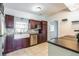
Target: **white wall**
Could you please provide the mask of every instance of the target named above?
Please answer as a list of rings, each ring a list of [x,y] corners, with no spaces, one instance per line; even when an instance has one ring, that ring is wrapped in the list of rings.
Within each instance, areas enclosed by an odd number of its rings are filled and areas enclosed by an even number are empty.
[[[60,12],[55,14],[56,15],[53,15],[49,18],[48,22],[52,22],[51,21],[56,20],[58,21],[58,35],[59,37],[67,35],[75,35],[75,34],[72,28],[72,24],[71,21],[79,20],[79,10],[74,11],[72,12],[65,10],[64,10]],[[67,18],[68,20],[69,21],[63,22],[60,20],[64,19]],[[49,21],[49,20],[50,20],[50,21]]]

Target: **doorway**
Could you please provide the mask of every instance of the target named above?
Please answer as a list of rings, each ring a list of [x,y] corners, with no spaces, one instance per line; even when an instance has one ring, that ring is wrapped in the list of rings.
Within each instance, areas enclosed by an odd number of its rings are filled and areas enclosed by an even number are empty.
[[[58,39],[58,21],[51,21],[53,22],[49,22],[49,33],[48,37],[49,37],[48,41],[53,41],[57,39]]]

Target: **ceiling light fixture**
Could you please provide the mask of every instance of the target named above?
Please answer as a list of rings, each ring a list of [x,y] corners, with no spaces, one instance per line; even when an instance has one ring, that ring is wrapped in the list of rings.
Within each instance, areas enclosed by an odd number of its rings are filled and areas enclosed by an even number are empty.
[[[38,12],[42,10],[42,7],[40,6],[35,6],[34,8],[33,6],[33,11]]]

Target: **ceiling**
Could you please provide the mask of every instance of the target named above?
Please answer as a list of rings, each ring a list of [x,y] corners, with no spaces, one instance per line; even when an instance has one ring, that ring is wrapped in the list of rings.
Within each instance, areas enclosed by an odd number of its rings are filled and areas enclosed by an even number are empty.
[[[79,3],[65,3],[66,7],[71,11],[73,11],[79,9]]]
[[[3,5],[7,8],[8,8],[17,10],[25,12],[29,12],[33,13],[38,14],[49,16],[50,16],[62,10],[68,8],[63,4],[65,3],[7,3]],[[39,12],[36,12],[31,9],[35,6],[43,6],[40,8],[44,8]]]

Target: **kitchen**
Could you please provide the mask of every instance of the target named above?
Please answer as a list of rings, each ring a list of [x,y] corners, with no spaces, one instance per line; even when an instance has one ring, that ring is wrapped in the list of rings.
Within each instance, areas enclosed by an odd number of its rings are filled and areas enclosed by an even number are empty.
[[[47,21],[41,19],[46,19],[46,17],[41,16],[26,12],[24,12],[17,10],[11,9],[8,7],[13,7],[12,4],[10,6],[7,2],[5,5],[4,3],[5,11],[4,9],[5,15],[5,23],[6,33],[5,31],[6,34],[4,38],[3,49],[3,55],[5,55],[11,52],[13,52],[17,50],[33,46],[37,45],[44,42],[47,42]],[[21,5],[20,3],[19,5]]]
[[[74,42],[74,38],[73,40],[68,40],[73,38],[70,35],[67,34],[72,34],[74,33],[70,30],[74,30],[70,27],[74,27],[75,23],[74,22],[67,22],[70,20],[68,19],[67,19],[65,14],[63,12],[63,16],[59,14],[64,11],[66,12],[69,12],[70,14],[70,11],[64,9],[67,7],[63,5],[65,4],[51,4],[53,3],[49,4],[49,3],[44,4],[40,3],[38,4],[28,3],[30,4],[26,3],[4,3],[4,12],[5,16],[6,17],[2,17],[3,20],[1,20],[1,31],[2,35],[1,33],[2,45],[1,44],[2,48],[2,52],[0,53],[4,53],[1,55],[10,56],[15,56],[19,55],[17,56],[27,55],[25,56],[30,55],[34,56],[39,55],[46,56],[50,55],[51,52],[52,52],[53,56],[55,54],[61,55],[57,53],[53,53],[54,51],[58,52],[57,51],[53,49],[58,49],[55,47],[57,45],[55,44],[55,46],[54,45],[54,44],[50,44],[55,40],[52,39],[58,40],[54,42],[57,43],[57,41],[59,41],[61,45],[66,45],[63,47],[67,48],[68,47],[74,49],[75,49],[74,46],[78,50],[77,52],[79,51],[78,47],[75,46],[77,46],[79,46],[75,43],[73,43]],[[63,10],[63,11],[56,13],[59,15],[57,16],[56,14],[56,17],[52,18],[54,15],[48,18],[46,15],[48,15],[56,11],[56,10],[59,11],[60,9]],[[62,41],[61,38],[65,35],[69,37],[68,38],[64,38],[66,39]],[[50,8],[54,5],[56,9],[52,8],[52,9]],[[42,10],[45,6],[47,9]],[[70,25],[69,28],[65,25]],[[65,50],[64,49],[60,47],[62,49],[61,51]],[[74,26],[71,26],[71,23],[72,23],[73,23],[72,25]],[[66,43],[61,43],[64,41]],[[67,49],[66,51],[71,51]],[[48,49],[50,52],[50,53],[48,53]],[[25,7],[23,6],[27,6],[27,8]],[[72,53],[68,53],[66,54],[70,54]],[[51,12],[49,11],[50,9],[51,11]],[[70,43],[71,41],[72,43],[73,44]],[[62,21],[65,20],[67,21]],[[51,42],[46,42],[49,41]],[[41,9],[41,13],[40,11]],[[64,26],[64,30],[63,28]],[[79,29],[75,29],[77,30]],[[77,32],[79,31],[75,31]],[[51,50],[50,48],[51,46]],[[58,51],[60,51],[59,49]],[[39,5],[41,6],[38,6]],[[61,8],[58,8],[59,7]],[[33,9],[30,9],[31,8]],[[58,17],[59,16],[61,17]],[[5,18],[5,21],[4,19]],[[59,20],[60,19],[62,20]],[[62,53],[63,55],[63,52]]]

